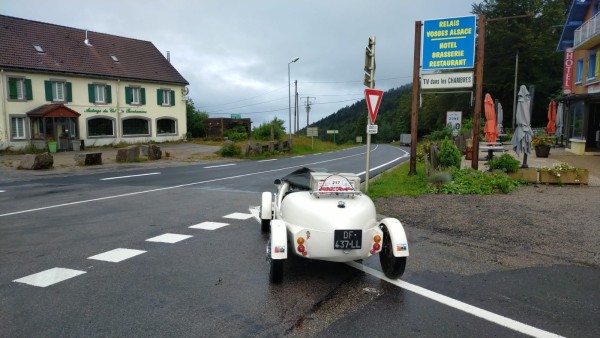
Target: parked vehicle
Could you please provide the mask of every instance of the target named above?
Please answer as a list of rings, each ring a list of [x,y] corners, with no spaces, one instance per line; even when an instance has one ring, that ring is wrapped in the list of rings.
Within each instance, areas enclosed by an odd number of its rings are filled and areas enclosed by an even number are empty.
[[[317,172],[307,168],[302,168],[274,181],[278,188],[276,193],[263,192],[260,211],[261,231],[270,233],[266,251],[269,270],[270,281],[275,283],[282,282],[284,263],[290,253],[303,258],[336,262],[345,262],[363,259],[378,254],[383,271],[388,278],[397,279],[403,274],[409,252],[406,234],[400,221],[394,218],[387,218],[377,221],[375,207],[371,199],[360,191],[360,179],[357,175],[349,173],[337,173]]]

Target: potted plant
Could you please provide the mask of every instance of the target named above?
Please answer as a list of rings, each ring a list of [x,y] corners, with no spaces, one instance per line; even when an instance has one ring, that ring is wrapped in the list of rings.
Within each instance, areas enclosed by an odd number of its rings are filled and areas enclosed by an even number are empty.
[[[545,158],[549,156],[550,149],[554,142],[552,138],[544,136],[538,136],[536,134],[532,140],[532,145],[535,149],[536,157],[541,157]]]
[[[556,164],[551,167],[544,167],[540,168],[540,182],[550,184],[588,184],[589,177],[589,173],[587,169],[573,167],[568,164],[563,162]]]

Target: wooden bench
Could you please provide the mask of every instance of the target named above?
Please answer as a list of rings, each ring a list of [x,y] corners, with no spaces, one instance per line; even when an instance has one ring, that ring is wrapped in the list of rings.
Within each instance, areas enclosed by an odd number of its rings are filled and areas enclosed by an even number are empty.
[[[486,142],[482,142],[479,147],[480,151],[487,151],[488,155],[487,154],[486,160],[490,161],[489,160],[493,159],[493,156],[494,152],[498,152],[503,153],[507,151],[501,143],[495,142],[497,143]]]

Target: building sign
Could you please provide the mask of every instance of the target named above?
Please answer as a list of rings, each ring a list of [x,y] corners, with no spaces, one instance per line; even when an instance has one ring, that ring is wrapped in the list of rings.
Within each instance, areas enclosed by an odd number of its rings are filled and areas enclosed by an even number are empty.
[[[447,112],[446,121],[446,125],[447,127],[452,129],[452,133],[455,137],[456,136],[460,130],[462,125],[462,112],[460,111],[449,111]]]
[[[89,107],[84,110],[84,112],[89,113],[117,113],[117,109],[115,108],[105,108],[93,107]],[[127,108],[125,109],[119,109],[120,114],[121,113],[147,113],[147,111],[139,109]]]
[[[567,48],[565,51],[564,65],[563,78],[563,94],[571,94],[572,92],[573,81],[574,55],[573,48]]]
[[[452,69],[459,68],[474,68],[475,44],[476,16],[468,16],[433,20],[426,20],[423,24],[423,35],[422,70]]]
[[[422,75],[421,80],[421,89],[436,89],[459,88],[472,88],[474,83],[474,72],[458,72],[456,73],[444,73],[426,74]]]
[[[231,119],[241,119],[241,114],[231,114]]]

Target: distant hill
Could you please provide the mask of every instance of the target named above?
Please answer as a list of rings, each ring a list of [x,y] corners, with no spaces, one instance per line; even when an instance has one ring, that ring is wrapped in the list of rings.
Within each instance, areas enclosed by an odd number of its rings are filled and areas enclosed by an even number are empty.
[[[376,123],[378,126],[378,134],[372,136],[372,141],[382,143],[394,140],[398,140],[401,133],[409,133],[410,129],[410,118],[411,84],[407,84],[400,87],[391,89],[384,93],[377,116]],[[319,139],[331,139],[332,136],[326,134],[326,130],[339,130],[339,134],[335,136],[337,143],[355,142],[357,136],[362,136],[365,143],[366,137],[366,128],[368,116],[367,108],[365,98],[350,106],[345,107],[330,115],[316,122],[311,124],[311,127],[319,127]],[[298,133],[306,135],[306,129],[304,128]]]

